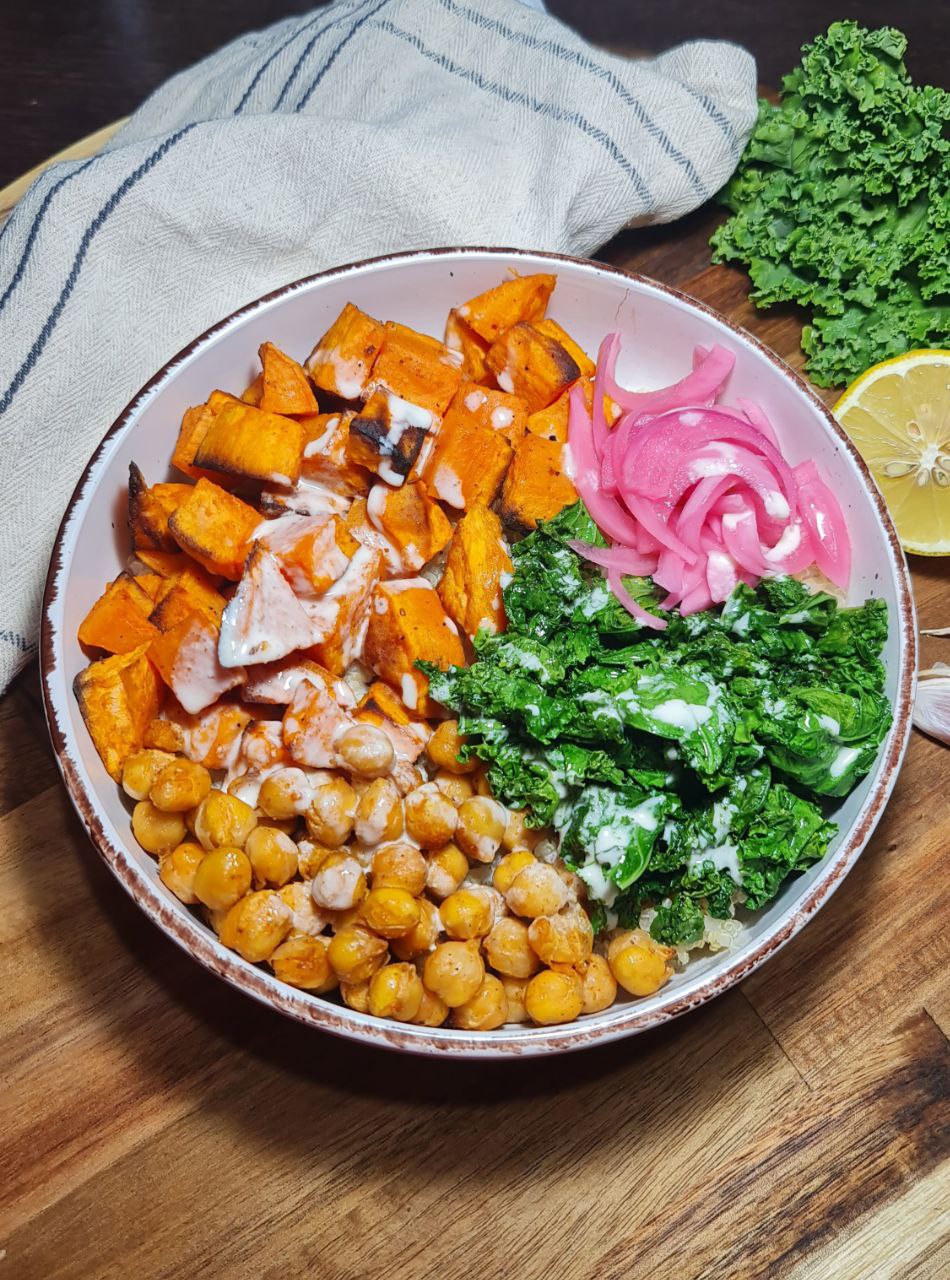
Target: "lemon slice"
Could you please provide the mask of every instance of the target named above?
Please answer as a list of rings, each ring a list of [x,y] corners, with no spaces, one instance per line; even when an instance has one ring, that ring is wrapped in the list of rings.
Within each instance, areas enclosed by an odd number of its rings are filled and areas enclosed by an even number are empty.
[[[853,383],[834,406],[833,412],[865,460],[883,494],[905,550],[922,555],[950,555],[950,350],[915,350],[872,367]]]

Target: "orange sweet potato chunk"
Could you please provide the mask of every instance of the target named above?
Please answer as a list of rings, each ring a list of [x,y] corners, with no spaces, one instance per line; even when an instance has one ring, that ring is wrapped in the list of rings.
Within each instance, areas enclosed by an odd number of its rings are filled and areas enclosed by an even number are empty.
[[[282,571],[296,592],[303,596],[321,595],[342,575],[359,544],[351,535],[342,517],[337,515],[301,519],[299,526],[294,526],[269,538],[266,523],[257,530],[260,541],[276,555]]]
[[[327,591],[314,608],[315,620],[323,624],[323,636],[309,651],[309,656],[334,675],[341,675],[354,660],[361,656],[375,587],[383,571],[384,557],[379,549],[362,545],[357,548],[346,570]]]
[[[328,331],[322,336],[307,362],[307,369],[317,388],[348,400],[358,399],[363,393],[385,335],[384,326],[351,303],[347,303]]]
[[[590,357],[579,345],[557,322],[550,318],[533,321],[533,327],[540,332],[545,334],[561,345],[574,360],[580,370],[582,376],[591,377],[595,371],[595,363]]]
[[[231,689],[245,681],[245,671],[242,667],[224,668],[218,661],[219,628],[204,614],[193,613],[184,617],[168,630],[159,634],[149,647],[149,657],[163,680],[186,712],[192,715],[202,711]]]
[[[264,411],[281,415],[314,414],[318,413],[318,404],[303,367],[270,342],[264,342],[258,350],[262,366],[262,393],[259,408]]]
[[[552,404],[529,416],[527,420],[527,431],[560,444],[566,443],[568,436],[570,390],[566,390]],[[580,381],[588,410],[593,406],[593,385],[590,377],[582,377]]]
[[[240,399],[244,402],[250,404],[255,407],[261,408],[261,402],[264,392],[264,375],[262,373],[257,375],[241,395]]]
[[[499,514],[506,525],[519,532],[526,533],[536,528],[538,520],[551,518],[566,506],[577,500],[577,492],[565,471],[564,446],[530,432],[525,435],[506,476],[499,504]]]
[[[418,406],[438,416],[444,414],[461,380],[460,357],[438,340],[395,322],[387,322],[383,342],[364,393],[364,398],[377,390],[390,393],[414,406]]]
[[[423,471],[423,478],[431,494],[457,509],[466,509],[477,503],[490,504],[496,495],[513,456],[513,450],[500,432],[478,425],[471,415],[450,410],[435,441]]]
[[[490,375],[484,359],[490,344],[483,339],[461,318],[456,310],[451,310],[448,315],[445,328],[444,339],[445,346],[451,351],[461,354],[462,360],[460,368],[463,378],[471,382],[480,383]]]
[[[457,309],[457,314],[481,339],[491,344],[507,329],[519,322],[536,320],[543,316],[556,283],[556,276],[552,274],[537,274],[528,276],[517,276],[471,299]]]
[[[153,603],[156,601],[164,585],[165,580],[162,575],[156,573],[136,574],[134,580],[137,586],[147,594]]]
[[[304,442],[304,429],[296,420],[238,402],[224,406],[217,414],[195,453],[195,464],[207,470],[222,471],[238,477],[290,487],[297,483],[300,476]]]
[[[559,342],[530,324],[520,322],[501,335],[489,349],[486,360],[501,389],[522,398],[532,414],[550,405],[579,377],[581,372],[575,360]]]
[[[176,544],[168,529],[169,518],[190,493],[191,485],[172,483],[159,483],[149,487],[140,469],[132,462],[129,470],[128,524],[134,548],[161,550],[175,550]]]
[[[90,736],[107,770],[115,781],[120,781],[123,761],[142,747],[146,729],[158,715],[162,699],[161,682],[147,655],[149,645],[144,644],[128,652],[111,656],[92,663],[75,677],[74,686],[75,695]]]
[[[193,583],[187,576],[181,575],[178,579],[167,581],[149,616],[150,623],[159,631],[168,631],[184,618],[195,612],[203,614],[217,625],[220,621],[226,601],[222,595],[213,589],[207,592]]]
[[[255,509],[208,480],[202,479],[191,489],[189,498],[176,510],[169,522],[169,528],[178,545],[211,573],[236,581],[240,578],[253,535],[261,519]]]
[[[319,482],[337,493],[347,496],[366,495],[372,482],[372,475],[366,468],[352,461],[348,451],[349,426],[355,414],[351,409],[340,412],[305,416],[300,419],[304,432],[304,447],[301,473],[303,478]]]
[[[465,655],[456,625],[447,615],[435,590],[421,579],[406,579],[379,583],[374,591],[364,649],[364,661],[384,680],[400,692],[403,701],[410,711],[428,716],[437,714],[438,706],[427,697],[428,679],[414,666],[417,659],[429,660],[444,668],[450,665],[464,665]]]
[[[196,480],[209,474],[194,464],[195,456],[218,412],[226,405],[232,403],[240,404],[245,402],[225,392],[215,390],[206,403],[188,409],[184,414],[177,442],[172,455],[172,464],[180,471]],[[223,484],[228,482],[221,480]]]
[[[457,525],[454,531],[438,593],[447,613],[465,633],[473,637],[482,626],[495,633],[505,629],[506,621],[502,597],[502,584],[513,571],[513,565],[502,535],[501,521],[494,512],[484,506],[476,506],[469,511]]]
[[[525,432],[528,414],[525,402],[518,397],[502,391],[480,386],[469,382],[463,382],[455,396],[443,422],[443,430],[450,430],[458,419],[470,418],[477,426],[499,432],[515,449]]]
[[[348,422],[347,456],[350,463],[371,471],[393,486],[401,485],[412,470],[437,421],[432,411],[378,390],[367,401],[360,413]]]
[[[380,483],[371,490],[367,503],[367,511],[370,520],[398,550],[405,566],[412,571],[418,570],[446,546],[452,535],[451,525],[438,503],[432,500],[424,483],[415,481],[394,489]]]
[[[355,719],[375,725],[385,732],[393,744],[397,757],[412,763],[418,758],[432,732],[426,721],[411,714],[395,691],[382,681],[375,681],[360,701],[358,710],[354,714]]]
[[[151,642],[156,634],[156,629],[149,620],[153,600],[134,577],[124,572],[107,587],[80,625],[78,632],[80,643],[87,647],[100,649],[112,654],[126,653]]]

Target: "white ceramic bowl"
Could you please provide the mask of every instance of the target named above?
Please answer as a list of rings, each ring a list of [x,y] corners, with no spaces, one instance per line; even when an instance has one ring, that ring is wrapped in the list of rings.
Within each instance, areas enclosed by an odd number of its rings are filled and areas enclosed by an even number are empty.
[[[409,1051],[477,1057],[528,1055],[571,1049],[646,1030],[708,1000],[748,974],[791,938],[839,885],[871,835],[892,789],[909,734],[916,656],[914,614],[907,567],[883,503],[863,463],[821,403],[791,371],[759,342],[702,305],[662,285],[593,262],[508,250],[459,249],[409,253],[342,267],[287,286],[237,312],[200,337],[152,378],[112,426],[80,479],[60,529],[49,573],[43,616],[42,673],[50,732],[67,787],[90,836],[116,875],[148,916],[203,964],[252,996],[305,1022],[354,1039]],[[224,948],[210,930],[159,883],[155,860],[141,850],[131,835],[129,809],[97,756],[72,693],[72,680],[86,662],[76,638],[78,625],[95,598],[126,561],[125,510],[129,461],[137,462],[151,482],[165,477],[182,413],[218,387],[233,389],[246,385],[257,371],[256,349],[266,339],[302,360],[348,299],[379,318],[392,318],[440,337],[447,309],[499,282],[511,266],[520,272],[553,271],[559,277],[550,312],[590,351],[609,329],[620,328],[626,339],[618,376],[629,385],[653,387],[677,380],[689,366],[693,346],[720,342],[737,354],[728,397],[746,396],[760,402],[780,434],[783,450],[792,463],[814,457],[829,476],[849,522],[854,546],[853,601],[880,595],[888,604],[890,628],[884,659],[895,717],[874,769],[837,811],[840,832],[824,860],[786,885],[774,904],[756,916],[732,951],[696,960],[654,997],[622,1003],[573,1023],[550,1028],[513,1025],[488,1034],[381,1021],[288,986]]]

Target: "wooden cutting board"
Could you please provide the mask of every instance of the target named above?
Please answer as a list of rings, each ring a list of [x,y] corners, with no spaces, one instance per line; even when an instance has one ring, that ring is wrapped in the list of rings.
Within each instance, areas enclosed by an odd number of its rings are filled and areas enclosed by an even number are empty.
[[[677,1023],[637,1039],[546,1062],[459,1065],[386,1055],[323,1037],[251,1003],[202,970],[146,921],[100,862],[71,810],[48,748],[33,666],[0,703],[0,930],[4,1009],[0,1059],[0,1279],[319,1276],[321,1280],[471,1280],[722,1278],[935,1280],[950,1273],[948,1097],[950,1093],[950,873],[950,753],[915,733],[893,799],[868,849],[833,900],[786,949],[739,988]],[[707,240],[718,213],[708,208],[673,226],[625,233],[605,248],[602,258],[680,287],[742,324],[800,369],[798,316],[752,309],[742,273],[710,265]],[[950,561],[914,561],[913,573],[921,626],[950,625]],[[924,639],[924,663],[950,656],[950,640]]]

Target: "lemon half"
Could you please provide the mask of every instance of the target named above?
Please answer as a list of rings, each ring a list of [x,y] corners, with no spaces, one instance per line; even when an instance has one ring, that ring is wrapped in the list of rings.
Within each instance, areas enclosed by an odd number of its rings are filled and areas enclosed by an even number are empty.
[[[950,350],[915,350],[872,367],[854,382],[837,402],[832,411],[865,460],[883,494],[905,550],[922,555],[950,555]]]

